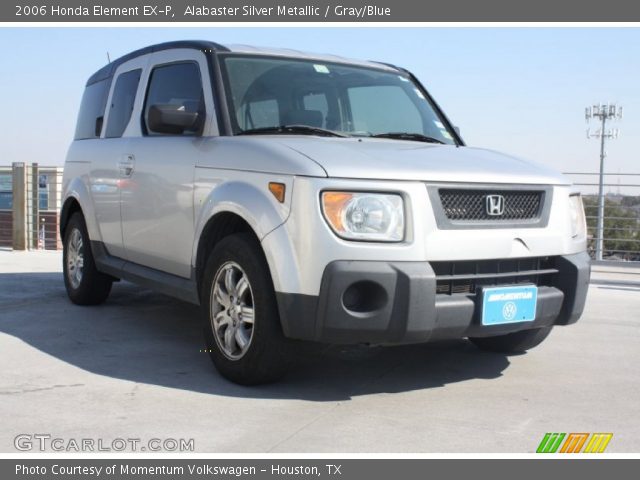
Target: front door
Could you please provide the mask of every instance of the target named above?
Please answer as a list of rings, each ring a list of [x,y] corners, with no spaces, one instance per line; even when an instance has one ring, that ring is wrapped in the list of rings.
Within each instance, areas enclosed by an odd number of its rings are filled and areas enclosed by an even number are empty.
[[[210,124],[212,97],[205,54],[198,50],[163,50],[152,54],[147,77],[146,87],[139,106],[140,134],[129,139],[128,153],[134,166],[129,180],[123,188],[121,194],[122,228],[126,259],[134,263],[186,278],[191,277],[191,260],[194,232],[194,176],[196,160],[201,151],[199,145],[207,140]],[[189,111],[197,111],[202,122],[196,130],[185,130],[182,134],[154,132],[149,123],[149,111],[153,105],[173,105]]]

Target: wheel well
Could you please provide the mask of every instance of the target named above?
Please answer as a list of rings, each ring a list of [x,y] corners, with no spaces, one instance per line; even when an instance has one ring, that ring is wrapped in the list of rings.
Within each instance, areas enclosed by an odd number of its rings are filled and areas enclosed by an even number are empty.
[[[229,212],[223,212],[215,215],[208,221],[200,237],[198,245],[196,260],[196,281],[200,286],[206,262],[209,255],[215,247],[223,238],[236,233],[250,233],[259,243],[259,239],[249,224],[243,218],[236,214]]]
[[[78,211],[82,213],[82,210],[79,203],[75,198],[71,197],[66,200],[62,208],[60,216],[60,236],[64,239],[65,230],[68,222],[71,217],[74,213]]]

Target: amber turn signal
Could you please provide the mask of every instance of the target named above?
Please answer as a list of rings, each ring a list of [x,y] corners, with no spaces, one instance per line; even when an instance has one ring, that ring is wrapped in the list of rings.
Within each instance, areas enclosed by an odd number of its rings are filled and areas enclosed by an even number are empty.
[[[285,194],[286,188],[285,184],[281,183],[274,182],[270,182],[268,186],[270,191],[274,196],[280,203],[284,203],[285,198]]]
[[[348,201],[353,198],[353,194],[345,192],[338,192],[330,191],[328,192],[323,192],[322,197],[322,204],[325,215],[330,224],[335,228],[337,232],[342,233],[345,229],[342,218],[343,210]]]

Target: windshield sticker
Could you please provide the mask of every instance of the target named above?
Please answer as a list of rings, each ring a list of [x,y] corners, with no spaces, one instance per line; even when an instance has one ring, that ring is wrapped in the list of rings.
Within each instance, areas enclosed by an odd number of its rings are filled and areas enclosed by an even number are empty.
[[[426,99],[425,98],[423,94],[419,89],[415,88],[414,89],[415,93],[422,99]]]
[[[437,128],[441,129],[445,129],[444,125],[438,120],[434,120],[434,124]]]
[[[314,68],[316,72],[321,73],[331,73],[326,65],[314,64]]]

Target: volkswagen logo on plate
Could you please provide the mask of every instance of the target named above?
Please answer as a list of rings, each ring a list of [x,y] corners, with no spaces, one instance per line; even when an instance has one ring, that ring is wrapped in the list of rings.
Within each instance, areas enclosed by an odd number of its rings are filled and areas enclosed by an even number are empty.
[[[507,320],[512,320],[515,318],[517,311],[517,307],[514,302],[507,302],[503,307],[502,311],[504,319]]]

